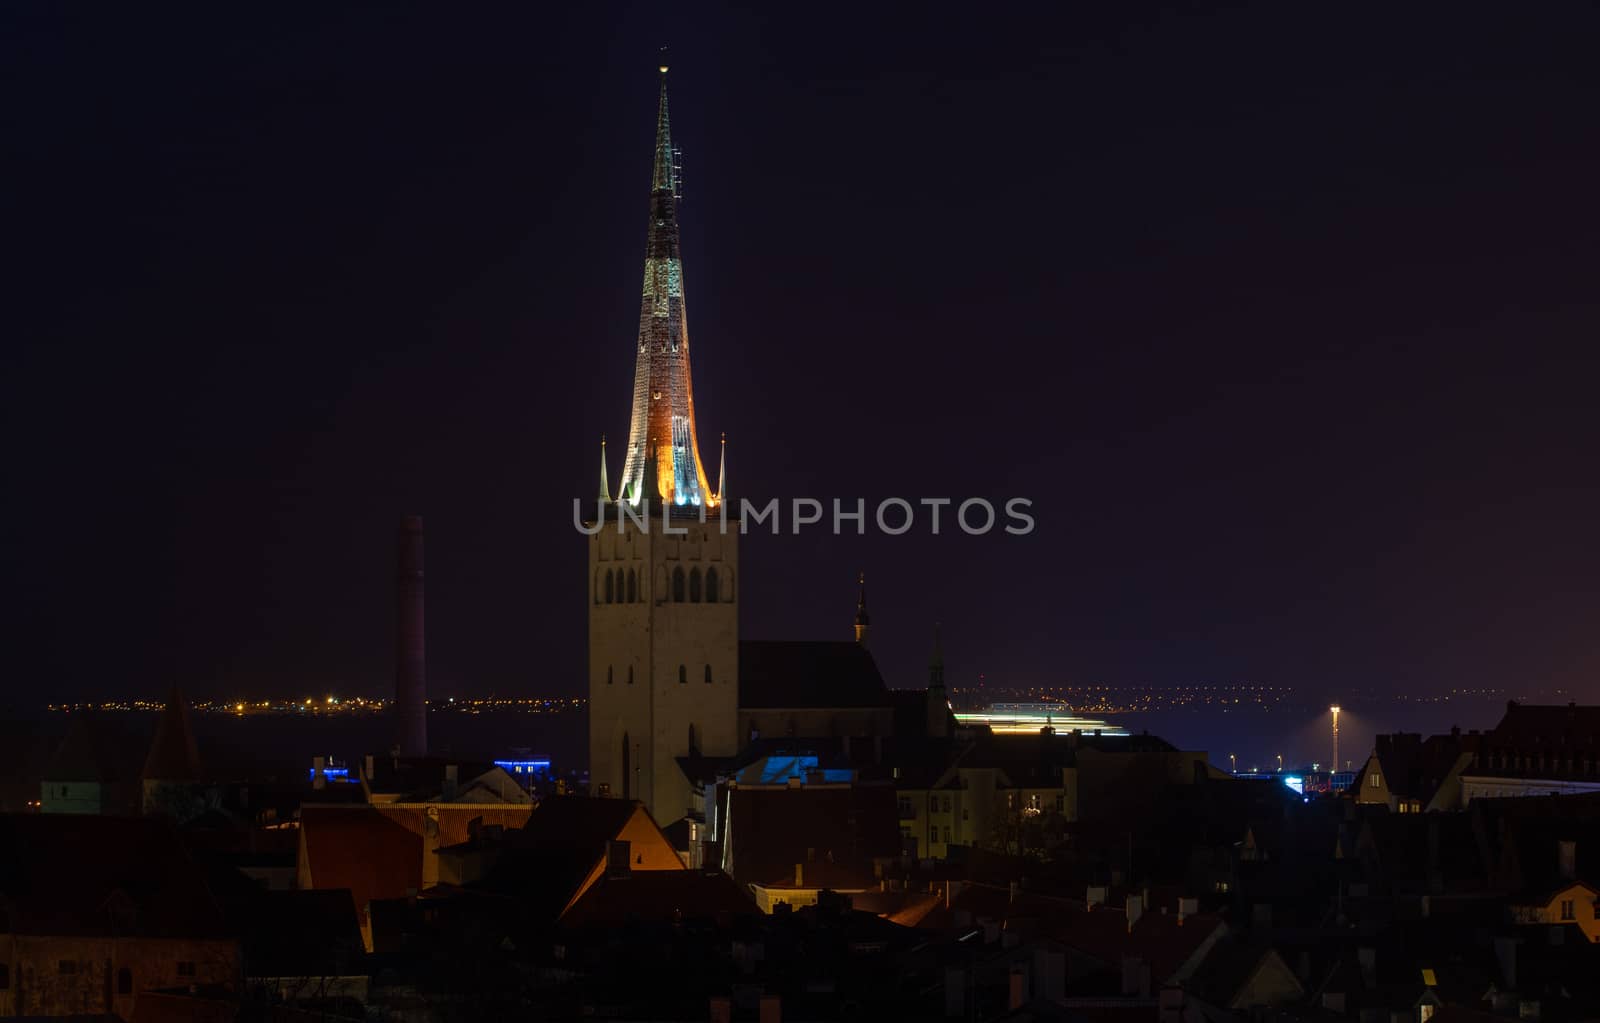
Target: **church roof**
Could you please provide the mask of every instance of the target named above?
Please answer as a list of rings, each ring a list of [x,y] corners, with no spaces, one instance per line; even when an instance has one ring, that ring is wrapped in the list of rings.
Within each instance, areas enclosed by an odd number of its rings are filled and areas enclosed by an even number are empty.
[[[861,708],[890,706],[891,700],[877,666],[868,649],[853,641],[742,641],[739,645],[739,704],[741,708]]]
[[[175,686],[164,709],[142,773],[143,779],[165,781],[199,781],[202,773],[195,737],[190,724],[187,704]]]

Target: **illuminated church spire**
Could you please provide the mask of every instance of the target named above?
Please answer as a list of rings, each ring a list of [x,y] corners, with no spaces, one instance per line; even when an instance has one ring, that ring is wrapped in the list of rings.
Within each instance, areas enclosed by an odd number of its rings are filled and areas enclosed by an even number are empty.
[[[599,498],[603,503],[612,500],[608,481],[608,472],[606,452],[606,442],[603,434],[601,445],[601,458],[599,484]]]
[[[699,453],[692,395],[688,336],[676,209],[678,198],[678,170],[670,133],[666,87],[667,66],[663,63],[655,149],[630,434],[623,472],[621,498],[633,503],[656,498],[679,506],[714,506],[718,499],[712,494]]]

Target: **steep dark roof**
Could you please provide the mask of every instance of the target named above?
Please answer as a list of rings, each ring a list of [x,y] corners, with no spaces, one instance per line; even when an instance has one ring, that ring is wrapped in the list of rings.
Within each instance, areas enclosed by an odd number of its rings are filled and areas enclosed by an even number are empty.
[[[185,782],[200,781],[202,773],[197,745],[189,720],[188,706],[178,689],[174,687],[163,711],[141,777],[150,780]]]
[[[576,796],[556,796],[541,801],[521,829],[505,832],[504,851],[482,882],[472,886],[482,890],[522,898],[534,918],[553,923],[596,866],[605,860],[608,841],[616,838],[635,814],[645,812],[639,801]]]
[[[741,708],[849,708],[890,707],[890,699],[877,665],[865,647],[852,641],[746,641],[739,643],[739,704]]]
[[[1425,740],[1415,732],[1376,736],[1375,751],[1384,780],[1390,792],[1398,798],[1417,801],[1427,806],[1454,769],[1463,754],[1474,752],[1479,742],[1479,736],[1452,734],[1430,736]]]
[[[156,819],[72,815],[0,814],[0,897],[9,907],[12,933],[48,936],[79,935],[127,935],[200,938],[226,935],[223,914],[169,822]]]
[[[562,926],[570,928],[611,927],[640,922],[674,922],[680,919],[714,919],[721,915],[756,916],[759,912],[749,894],[731,878],[721,872],[683,871],[640,871],[625,877],[603,877],[585,893],[561,919]]]
[[[82,711],[74,714],[67,733],[47,767],[43,780],[49,782],[108,782],[114,780],[115,775],[106,746],[101,740],[98,718],[89,711]]]

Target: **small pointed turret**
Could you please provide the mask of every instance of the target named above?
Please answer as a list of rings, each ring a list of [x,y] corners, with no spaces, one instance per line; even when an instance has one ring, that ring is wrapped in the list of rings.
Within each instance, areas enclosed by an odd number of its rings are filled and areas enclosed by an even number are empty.
[[[854,623],[855,642],[864,646],[866,643],[870,620],[867,608],[864,571],[858,574],[859,591],[857,608]]]
[[[602,434],[599,485],[599,500],[606,503],[611,500],[608,477],[605,436]]]

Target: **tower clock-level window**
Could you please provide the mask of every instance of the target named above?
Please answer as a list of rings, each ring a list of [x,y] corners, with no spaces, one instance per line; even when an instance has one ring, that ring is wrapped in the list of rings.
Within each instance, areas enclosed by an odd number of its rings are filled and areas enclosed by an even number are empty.
[[[611,572],[606,571],[604,581],[604,599],[605,603],[610,604],[614,602],[614,578]]]
[[[119,969],[117,976],[117,991],[119,995],[128,995],[133,993],[133,977],[131,969],[127,967],[123,967]]]
[[[687,674],[686,665],[680,664],[678,675],[678,680],[679,684],[687,684]]]
[[[627,669],[626,683],[630,685],[634,684],[634,670],[632,665],[629,665]]]
[[[711,666],[707,663],[704,667],[704,684],[713,684],[713,675]]]
[[[685,578],[683,570],[681,566],[674,569],[672,579],[672,599],[676,602],[684,602],[685,598]]]
[[[706,583],[705,598],[707,603],[716,603],[720,601],[719,577],[716,568],[712,567],[707,569],[706,576]]]
[[[699,568],[693,568],[689,575],[689,596],[690,602],[699,603],[702,598],[702,578]]]
[[[629,568],[627,578],[627,602],[632,603],[638,601],[637,590],[637,575],[635,569]]]

